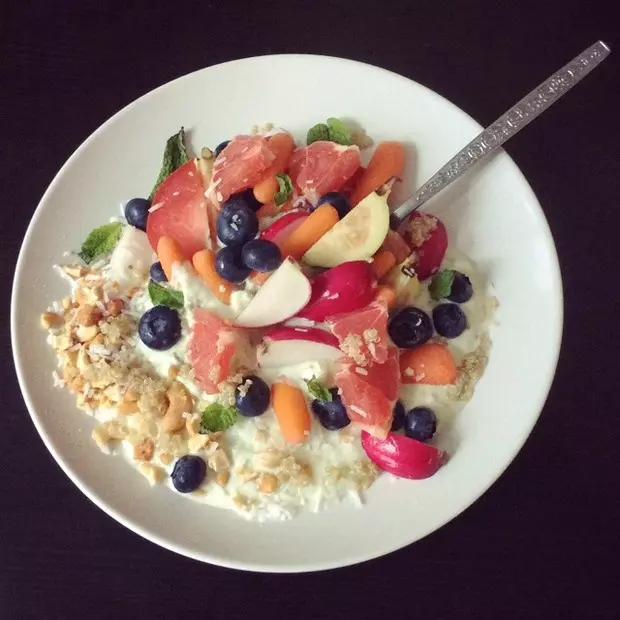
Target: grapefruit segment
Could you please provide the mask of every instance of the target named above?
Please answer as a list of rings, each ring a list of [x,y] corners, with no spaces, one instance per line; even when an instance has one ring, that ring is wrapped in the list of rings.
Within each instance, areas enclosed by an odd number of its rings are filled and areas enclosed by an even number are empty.
[[[215,314],[204,309],[195,309],[193,314],[194,324],[188,346],[188,356],[194,372],[196,381],[201,388],[208,393],[219,393],[219,385],[230,377],[243,365],[252,365],[250,355],[251,349],[248,334],[245,330],[236,329]]]
[[[252,187],[263,179],[265,173],[272,163],[275,157],[274,153],[270,150],[267,139],[261,136],[246,136],[242,135],[234,138],[221,152],[217,157],[214,164],[211,187],[218,201],[222,202],[228,199],[231,195]]]
[[[163,236],[171,237],[178,243],[185,258],[190,261],[194,253],[203,249],[209,244],[209,210],[211,205],[205,197],[202,177],[196,167],[195,161],[190,161],[176,170],[161,183],[152,201],[152,209],[147,220],[147,235],[152,248],[156,251],[159,239]]]
[[[289,166],[289,175],[299,190],[315,205],[320,197],[328,192],[339,191],[355,173],[361,164],[359,147],[355,146],[344,146],[326,141],[317,141],[306,147],[300,147],[293,152]]]

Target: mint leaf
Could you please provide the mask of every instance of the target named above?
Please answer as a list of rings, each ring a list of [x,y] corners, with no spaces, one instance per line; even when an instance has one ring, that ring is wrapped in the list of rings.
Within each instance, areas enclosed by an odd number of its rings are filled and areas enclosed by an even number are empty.
[[[95,258],[111,251],[116,245],[122,233],[122,226],[120,222],[113,222],[97,228],[92,231],[82,245],[78,255],[86,264],[90,264]]]
[[[276,176],[279,186],[279,190],[275,193],[274,198],[275,205],[278,207],[282,206],[288,199],[293,192],[293,184],[290,178],[287,174],[283,173],[277,173]]]
[[[344,122],[336,118],[327,118],[328,132],[328,139],[339,144],[347,146],[351,144],[351,137],[349,129]]]
[[[206,433],[222,431],[227,429],[236,423],[239,413],[235,407],[226,407],[219,403],[212,403],[203,410],[200,431],[202,433]]]
[[[180,131],[172,136],[168,139],[165,146],[161,168],[155,184],[149,196],[149,200],[152,200],[159,186],[163,181],[167,177],[178,168],[189,161],[184,141],[185,137],[184,127],[181,127]]]
[[[317,141],[325,141],[330,140],[329,133],[329,127],[323,123],[319,123],[308,130],[306,139],[307,145],[309,145]]]
[[[148,285],[148,292],[151,300],[154,305],[166,306],[175,309],[181,309],[184,305],[184,297],[183,293],[163,286],[151,280]]]
[[[308,387],[309,392],[312,397],[318,400],[326,402],[331,402],[333,399],[332,395],[329,390],[322,385],[315,377],[309,380],[305,380]]]
[[[438,301],[450,295],[453,281],[454,279],[454,272],[451,270],[442,270],[435,275],[429,287],[430,296],[434,300]]]

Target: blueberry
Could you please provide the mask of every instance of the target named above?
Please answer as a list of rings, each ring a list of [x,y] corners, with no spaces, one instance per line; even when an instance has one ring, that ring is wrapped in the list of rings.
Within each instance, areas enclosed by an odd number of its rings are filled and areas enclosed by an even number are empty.
[[[432,438],[436,431],[437,421],[435,414],[430,408],[424,407],[416,407],[407,412],[404,422],[404,432],[407,437],[424,442]]]
[[[243,265],[241,254],[242,250],[240,246],[227,246],[218,251],[215,258],[215,268],[218,274],[224,279],[230,282],[237,283],[241,282],[247,278],[250,274],[251,270]]]
[[[269,406],[270,402],[270,388],[261,378],[254,375],[243,376],[241,384],[236,388],[235,397],[235,405],[241,415],[248,417],[254,417],[263,414]]]
[[[431,338],[433,331],[431,320],[425,312],[415,307],[410,306],[402,309],[396,313],[390,318],[388,326],[388,332],[393,342],[400,348],[413,348],[426,342]]]
[[[323,427],[329,430],[338,430],[345,427],[350,424],[350,420],[338,392],[338,388],[332,388],[329,390],[332,395],[333,401],[325,401],[314,399],[311,405],[312,410],[319,420]]]
[[[198,456],[192,455],[186,455],[179,458],[175,464],[171,475],[172,483],[176,490],[182,493],[188,493],[193,491],[200,487],[206,476],[207,468],[205,461]]]
[[[155,306],[143,314],[139,322],[138,331],[141,340],[149,348],[157,350],[167,350],[176,344],[179,340],[181,336],[181,321],[177,311],[166,306]]]
[[[446,338],[455,338],[461,335],[467,327],[467,320],[465,314],[458,305],[449,303],[444,303],[436,306],[433,310],[432,314],[434,326],[438,334]]]
[[[158,282],[167,282],[167,278],[163,270],[162,266],[160,262],[155,262],[157,263],[153,263],[150,269],[150,277],[153,281]]]
[[[405,408],[402,402],[399,399],[394,406],[393,411],[393,418],[392,425],[390,431],[394,432],[398,431],[403,428],[404,423],[405,419]]]
[[[133,198],[126,203],[124,211],[127,222],[131,225],[141,230],[146,231],[147,221],[151,204],[149,200],[142,198]]]
[[[280,249],[276,244],[271,241],[263,239],[255,239],[244,245],[242,252],[242,259],[245,266],[256,271],[265,272],[271,272],[278,268],[282,262],[282,257]]]
[[[350,210],[350,203],[347,197],[337,192],[329,192],[321,197],[317,203],[317,207],[323,204],[329,204],[335,208],[338,213],[340,219],[342,219],[347,215]]]
[[[258,219],[254,211],[244,203],[237,201],[227,201],[227,202],[217,218],[217,234],[220,240],[226,245],[231,245],[235,244],[242,245],[254,238],[258,231]]]
[[[468,276],[460,272],[454,270],[453,274],[453,278],[450,295],[446,296],[448,300],[458,303],[464,303],[470,300],[473,294],[473,288],[470,280]]]
[[[215,157],[219,156],[222,151],[226,148],[230,142],[230,140],[228,140],[221,143],[216,147],[215,152]]]

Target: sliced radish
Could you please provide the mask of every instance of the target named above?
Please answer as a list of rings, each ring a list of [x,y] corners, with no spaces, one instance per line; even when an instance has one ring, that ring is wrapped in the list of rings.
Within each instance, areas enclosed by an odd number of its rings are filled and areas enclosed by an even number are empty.
[[[366,260],[370,259],[383,243],[389,230],[389,222],[390,214],[387,202],[387,195],[381,196],[373,192],[366,197],[329,231],[325,234],[304,254],[303,261],[310,265],[321,267],[332,267],[348,261]]]
[[[337,338],[328,332],[318,328],[288,327],[287,326],[273,330],[265,335],[263,344],[259,346],[257,353],[259,366],[266,368],[273,368],[288,365],[294,365],[309,361],[328,360],[338,360],[342,355]]]
[[[361,438],[362,445],[368,456],[379,468],[396,476],[411,479],[424,479],[434,475],[446,460],[446,453],[432,446],[404,436],[393,433],[389,433],[385,439],[380,439],[372,436],[367,431],[362,431]]]
[[[327,270],[312,279],[312,296],[307,306],[300,312],[298,316],[316,321],[324,321],[328,316],[355,311],[369,304],[375,296],[376,282],[371,265],[365,261],[350,261]]]
[[[303,219],[307,217],[309,213],[302,211],[295,211],[287,213],[273,222],[271,225],[260,234],[260,238],[275,242],[280,238],[291,233],[302,223]]]
[[[261,287],[255,296],[237,318],[235,322],[238,326],[249,327],[262,327],[279,323],[291,317],[301,310],[308,302],[311,296],[311,288],[310,281],[302,272],[297,264],[290,260],[285,260],[280,266]]]

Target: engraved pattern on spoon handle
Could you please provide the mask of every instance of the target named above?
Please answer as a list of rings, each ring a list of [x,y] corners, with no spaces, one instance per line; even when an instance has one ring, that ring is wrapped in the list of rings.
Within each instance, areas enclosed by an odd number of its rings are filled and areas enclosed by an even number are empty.
[[[419,208],[427,201],[463,174],[481,160],[487,157],[504,143],[541,114],[589,73],[609,54],[610,50],[603,41],[598,41],[583,52],[538,86],[477,136],[423,185],[412,198],[395,210],[393,216],[402,221],[413,211]]]

